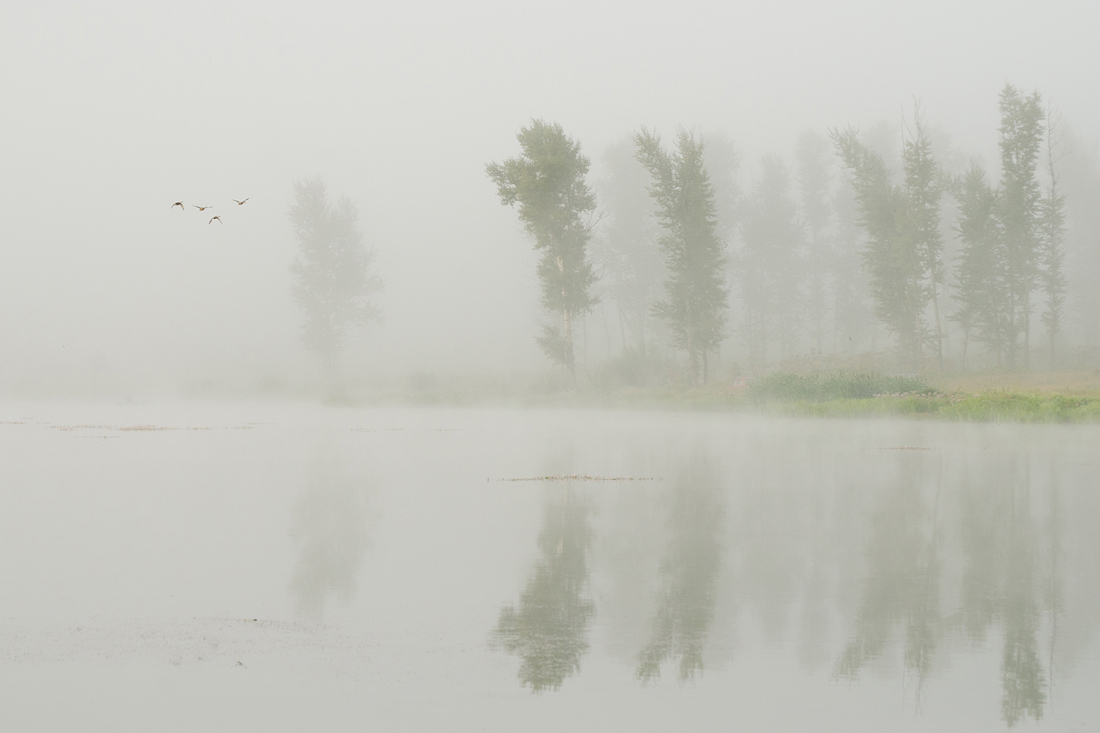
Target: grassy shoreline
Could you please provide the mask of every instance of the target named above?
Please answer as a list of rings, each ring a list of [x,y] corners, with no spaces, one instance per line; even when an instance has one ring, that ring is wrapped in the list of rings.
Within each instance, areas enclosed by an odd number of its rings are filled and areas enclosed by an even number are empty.
[[[720,387],[686,390],[662,390],[612,393],[607,395],[609,406],[702,409],[804,417],[900,417],[956,421],[997,422],[1080,423],[1100,422],[1100,377],[1093,382],[1082,378],[1060,390],[1048,382],[987,386],[991,380],[964,374],[961,385],[942,375],[932,383],[919,377],[897,377],[860,373],[834,373],[825,375],[774,374],[752,383],[741,391]],[[1003,380],[1003,375],[994,375],[997,380]]]
[[[675,410],[784,416],[843,418],[903,418],[977,422],[1100,423],[1100,374],[1092,370],[1073,372],[1002,373],[917,376],[838,371],[824,374],[775,373],[753,381],[741,388],[722,383],[693,388],[681,385],[600,387],[592,384],[572,390],[563,379],[531,381],[480,378],[416,379],[381,390],[354,390],[340,398],[329,398],[325,403],[336,406],[381,405],[543,407]]]
[[[799,417],[880,417],[953,420],[957,422],[1064,423],[1100,423],[1100,375],[1090,372],[1063,373],[934,375],[930,380],[911,375],[887,375],[857,372],[835,372],[824,374],[773,373],[740,388],[718,383],[701,387],[668,386],[603,388],[583,387],[575,392],[559,385],[557,389],[527,390],[490,387],[455,389],[459,384],[435,384],[436,389],[410,389],[362,401],[352,400],[343,404],[360,403],[538,406],[543,407],[596,407],[638,409],[680,409],[684,411],[720,412]]]

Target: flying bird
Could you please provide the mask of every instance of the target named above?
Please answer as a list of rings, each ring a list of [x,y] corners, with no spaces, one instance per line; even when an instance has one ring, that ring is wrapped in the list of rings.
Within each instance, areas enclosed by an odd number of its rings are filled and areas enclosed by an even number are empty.
[[[242,205],[246,203],[249,199],[250,198],[247,198],[243,200],[237,200],[233,199],[238,205]]]
[[[170,208],[174,208],[178,206],[183,210],[185,211],[185,206],[182,201],[178,201],[173,204]]]
[[[221,224],[225,223],[220,219],[220,216],[214,216],[209,220],[208,224],[210,224],[215,220],[219,221],[220,225]]]
[[[205,210],[209,208],[213,208],[213,206],[203,206],[193,205],[195,209],[196,207],[200,212]]]

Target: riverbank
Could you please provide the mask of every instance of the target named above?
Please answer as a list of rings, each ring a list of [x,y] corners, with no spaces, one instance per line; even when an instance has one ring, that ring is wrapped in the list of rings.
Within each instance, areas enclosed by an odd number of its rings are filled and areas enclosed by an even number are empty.
[[[773,374],[740,387],[719,386],[686,390],[661,390],[607,393],[608,406],[654,407],[743,411],[796,416],[845,417],[907,417],[961,421],[1071,423],[1100,422],[1100,376],[1091,370],[1085,372],[936,375],[928,378],[851,373],[819,375]]]
[[[397,405],[441,406],[556,407],[738,412],[773,415],[839,417],[906,417],[943,420],[1066,423],[1100,422],[1100,375],[1093,370],[1056,372],[1001,372],[919,376],[837,371],[823,374],[773,373],[758,379],[728,380],[696,388],[668,382],[662,385],[608,387],[587,382],[574,391],[562,373],[512,378],[420,376],[382,387],[361,385],[326,403],[336,406]]]

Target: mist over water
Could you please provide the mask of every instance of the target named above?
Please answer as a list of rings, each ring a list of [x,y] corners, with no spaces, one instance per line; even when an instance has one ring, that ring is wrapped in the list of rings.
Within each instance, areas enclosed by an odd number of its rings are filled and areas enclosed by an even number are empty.
[[[333,720],[431,727],[446,719],[454,729],[503,729],[519,714],[528,728],[580,725],[591,716],[646,726],[673,714],[705,730],[737,720],[747,725],[802,725],[817,720],[842,729],[996,730],[1028,721],[1068,728],[1094,719],[1090,690],[1100,675],[1097,479],[1100,434],[1094,428],[766,420],[731,417],[562,411],[432,410],[334,410],[317,407],[87,407],[33,404],[0,428],[11,451],[3,470],[0,634],[9,720],[60,727],[77,720],[77,707],[43,711],[42,675],[50,675],[49,695],[83,695],[79,714],[121,720],[125,729],[149,724],[185,690],[205,703],[173,714],[173,726],[234,727],[240,712],[229,699],[268,700],[251,724],[291,730],[320,693]],[[123,683],[151,702],[134,710],[117,693]],[[229,696],[208,697],[211,683]]]
[[[0,730],[490,730],[1092,730],[1100,726],[1100,427],[1100,248],[1100,149],[1094,2],[950,2],[592,3],[218,4],[10,3],[0,9],[0,690]],[[951,419],[1036,420],[1051,424],[961,423]]]

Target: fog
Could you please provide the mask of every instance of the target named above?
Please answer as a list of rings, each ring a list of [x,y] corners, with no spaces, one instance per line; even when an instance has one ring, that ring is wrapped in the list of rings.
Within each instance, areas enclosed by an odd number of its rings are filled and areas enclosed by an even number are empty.
[[[503,3],[462,3],[6,3],[0,10],[0,696],[0,728],[26,730],[843,730],[1095,730],[1100,660],[1099,500],[1100,341],[1100,121],[1095,2]]]
[[[732,722],[758,729],[985,731],[1092,728],[1100,663],[1100,546],[1096,426],[972,425],[924,421],[835,421],[615,411],[375,408],[359,410],[270,402],[126,404],[4,403],[23,419],[0,424],[5,457],[0,470],[0,670],[7,724],[18,730],[301,730],[322,719],[332,728],[492,730],[584,728],[594,718],[610,728],[728,730]]]
[[[385,378],[411,373],[534,373],[551,368],[534,341],[541,315],[531,241],[485,177],[485,164],[517,154],[516,131],[536,117],[560,123],[594,162],[590,180],[599,181],[604,150],[645,126],[671,137],[678,128],[728,136],[741,157],[741,190],[748,190],[765,152],[790,158],[800,133],[855,125],[864,131],[883,121],[898,128],[918,97],[931,125],[963,156],[980,156],[995,171],[999,92],[1006,82],[1043,94],[1086,145],[1095,145],[1100,113],[1092,32],[1100,18],[1095,3],[928,2],[897,7],[876,2],[720,4],[560,3],[538,7],[482,2],[457,5],[413,3],[387,7],[318,3],[303,7],[248,3],[171,6],[8,3],[0,24],[0,96],[3,106],[0,248],[0,388],[8,393],[50,395],[278,391],[315,383],[318,368],[303,347],[289,269],[297,247],[287,216],[293,181],[321,175],[333,197],[346,195],[360,210],[360,225],[386,289],[377,299],[384,319],[359,333],[344,356],[346,370]]]

